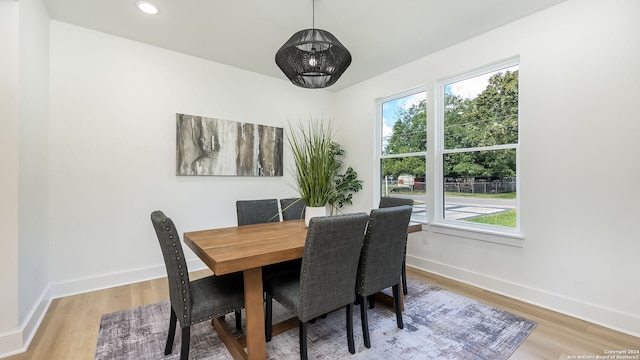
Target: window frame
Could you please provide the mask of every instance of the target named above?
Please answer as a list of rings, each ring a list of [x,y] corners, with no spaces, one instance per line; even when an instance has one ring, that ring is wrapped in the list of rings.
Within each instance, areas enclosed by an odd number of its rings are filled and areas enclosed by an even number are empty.
[[[478,68],[474,70],[436,81],[434,96],[434,115],[435,119],[433,122],[434,144],[426,149],[432,149],[433,159],[432,179],[433,183],[433,195],[430,200],[434,206],[430,218],[429,227],[433,232],[521,247],[524,239],[524,235],[521,229],[521,206],[520,202],[521,166],[520,156],[521,118],[519,109],[520,99],[518,99],[518,142],[514,144],[508,144],[478,147],[445,149],[444,102],[445,98],[444,93],[446,85],[517,65],[520,71],[520,57],[516,57]],[[516,155],[516,227],[514,228],[460,221],[445,218],[444,201],[444,154],[480,151],[502,150],[504,149],[515,149]]]
[[[374,203],[372,207],[376,208],[380,201],[381,195],[381,183],[382,159],[389,158],[400,158],[418,156],[424,156],[425,160],[425,166],[428,167],[429,161],[428,157],[429,149],[428,141],[425,152],[417,152],[396,154],[382,155],[383,104],[388,102],[419,93],[424,92],[427,100],[427,108],[429,102],[427,85],[421,85],[393,94],[375,99],[376,121],[374,135],[375,137],[373,154],[375,167],[373,174],[375,179],[373,188],[374,194],[373,199]],[[425,216],[420,223],[423,224],[428,224],[428,216]],[[425,198],[425,205],[427,209],[429,200],[427,194]],[[427,112],[427,122],[425,132],[427,132],[428,126],[428,110]],[[425,170],[425,182],[427,178],[427,167]],[[414,217],[412,221],[416,220]]]

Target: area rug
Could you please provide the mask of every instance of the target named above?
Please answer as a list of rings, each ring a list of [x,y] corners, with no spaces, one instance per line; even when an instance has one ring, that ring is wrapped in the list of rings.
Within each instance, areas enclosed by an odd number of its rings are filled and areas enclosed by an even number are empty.
[[[356,352],[353,356],[348,351],[345,326],[344,310],[334,312],[310,325],[308,329],[308,354],[310,359],[385,359],[413,359],[417,360],[432,359],[482,359],[493,360],[508,359],[536,326],[535,322],[505,311],[489,306],[420,281],[409,279],[409,294],[405,297],[404,329],[397,329],[395,315],[392,309],[379,304],[368,312],[372,348],[364,348],[358,306],[354,306],[354,328]],[[179,359],[181,338],[179,330],[176,335],[173,353],[167,356],[163,355],[168,327],[170,305],[167,301],[103,315],[99,329],[95,360],[138,360]],[[190,359],[232,359],[208,321],[194,326],[191,331],[191,344]],[[268,360],[299,359],[298,330],[293,329],[275,336],[267,345]],[[274,301],[274,323],[292,317],[291,313]],[[227,320],[230,329],[235,329],[234,315],[228,315]]]

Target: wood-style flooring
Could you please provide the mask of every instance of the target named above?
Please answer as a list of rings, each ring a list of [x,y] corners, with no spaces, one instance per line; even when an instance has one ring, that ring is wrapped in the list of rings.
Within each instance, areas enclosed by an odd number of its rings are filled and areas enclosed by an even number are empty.
[[[102,314],[152,303],[168,299],[167,278],[158,279],[57,299],[53,301],[28,350],[24,353],[4,358],[8,360],[92,360],[94,356],[98,329]],[[635,337],[535,306],[446,278],[408,268],[408,276],[421,280],[484,303],[509,311],[537,322],[538,326],[512,356],[511,359],[559,359],[596,358],[596,355],[605,356],[605,350],[640,350],[640,338]],[[204,270],[191,274],[192,279],[210,274]]]

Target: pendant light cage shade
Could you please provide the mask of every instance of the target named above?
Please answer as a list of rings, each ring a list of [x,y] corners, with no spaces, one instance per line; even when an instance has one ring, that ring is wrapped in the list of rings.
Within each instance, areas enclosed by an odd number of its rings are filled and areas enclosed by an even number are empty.
[[[314,28],[298,31],[276,52],[275,61],[278,66],[292,83],[303,88],[323,88],[333,85],[350,65],[351,61],[351,54],[337,39],[334,35],[324,30]]]

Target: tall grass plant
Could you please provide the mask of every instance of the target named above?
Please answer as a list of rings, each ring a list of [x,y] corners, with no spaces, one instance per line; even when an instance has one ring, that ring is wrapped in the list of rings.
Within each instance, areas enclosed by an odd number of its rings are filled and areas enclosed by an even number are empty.
[[[332,140],[334,135],[331,121],[319,120],[312,120],[306,124],[299,122],[294,125],[290,124],[289,129],[286,135],[294,158],[296,181],[300,195],[306,206],[313,207],[322,207],[330,203],[334,197],[334,178],[338,169],[337,165],[332,155]]]

